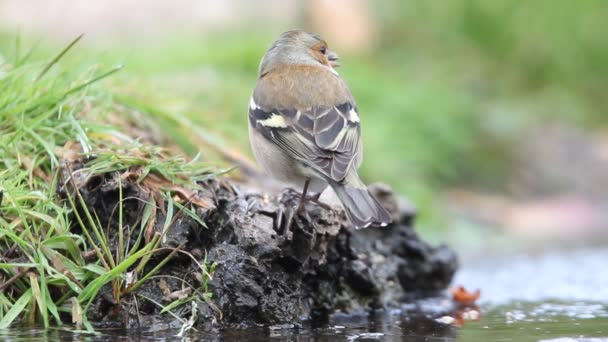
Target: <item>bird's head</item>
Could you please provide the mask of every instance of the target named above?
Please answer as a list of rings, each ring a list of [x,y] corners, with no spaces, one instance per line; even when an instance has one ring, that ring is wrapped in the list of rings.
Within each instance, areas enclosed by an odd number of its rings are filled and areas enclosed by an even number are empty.
[[[334,68],[339,66],[338,62],[339,58],[337,54],[329,49],[327,43],[319,35],[299,30],[290,30],[281,34],[268,50],[262,59],[259,70],[259,75],[262,76],[279,66],[288,65],[317,65],[326,67],[335,72]]]

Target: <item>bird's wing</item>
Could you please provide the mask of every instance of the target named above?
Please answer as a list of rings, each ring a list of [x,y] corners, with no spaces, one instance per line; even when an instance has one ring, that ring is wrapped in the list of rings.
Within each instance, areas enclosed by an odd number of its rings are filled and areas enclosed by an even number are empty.
[[[250,101],[249,118],[251,125],[265,137],[270,140],[295,159],[316,170],[329,179],[339,182],[345,178],[353,163],[357,163],[360,153],[360,130],[359,117],[353,103],[347,102],[332,107],[314,108],[308,111],[298,111],[290,109],[262,108],[256,105],[253,99]]]

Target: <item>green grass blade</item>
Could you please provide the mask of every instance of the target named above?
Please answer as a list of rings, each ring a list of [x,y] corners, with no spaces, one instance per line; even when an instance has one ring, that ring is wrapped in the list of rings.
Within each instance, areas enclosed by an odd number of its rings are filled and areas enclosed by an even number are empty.
[[[80,303],[87,302],[87,309],[91,302],[96,296],[103,285],[104,285],[116,278],[119,277],[131,267],[136,262],[145,255],[150,253],[152,245],[148,245],[138,251],[104,274],[96,278],[83,289],[78,298]]]
[[[71,94],[79,91],[85,88],[90,85],[110,76],[115,73],[121,70],[123,65],[119,65],[103,73],[80,85],[74,87],[68,90],[63,96],[67,96]]]
[[[191,301],[194,300],[198,299],[198,296],[194,295],[193,295],[183,299],[178,299],[174,301],[163,307],[163,309],[158,314],[162,314],[175,308]]]
[[[0,321],[0,330],[8,328],[12,323],[16,319],[21,315],[24,310],[31,300],[33,295],[32,290],[31,288],[24,293],[11,307]]]
[[[136,282],[129,290],[129,292],[133,292],[134,291],[138,288],[144,283],[159,270],[170,260],[172,259],[175,254],[183,248],[183,244],[173,249],[170,254],[166,257],[158,264],[143,277]]]
[[[41,314],[44,328],[48,328],[49,326],[48,313],[46,305],[46,298],[43,297],[39,282],[39,277],[33,273],[29,273],[29,284],[30,284],[33,296],[38,306],[40,314]],[[44,274],[40,268],[38,267],[39,274]]]
[[[52,67],[54,65],[80,40],[83,36],[85,34],[81,34],[78,36],[71,42],[55,57],[49,62],[36,78],[35,81],[39,81]]]

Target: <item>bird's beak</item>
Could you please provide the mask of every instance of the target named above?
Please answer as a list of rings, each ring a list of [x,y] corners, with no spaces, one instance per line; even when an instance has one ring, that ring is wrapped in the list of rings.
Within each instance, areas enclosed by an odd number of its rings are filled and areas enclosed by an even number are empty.
[[[327,54],[328,61],[331,67],[336,68],[334,67],[339,67],[340,65],[338,61],[339,60],[339,56],[334,52],[330,50]]]

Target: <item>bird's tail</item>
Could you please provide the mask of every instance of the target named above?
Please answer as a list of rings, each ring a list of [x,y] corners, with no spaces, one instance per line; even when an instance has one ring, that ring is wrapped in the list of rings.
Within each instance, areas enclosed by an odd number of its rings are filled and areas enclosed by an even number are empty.
[[[330,183],[344,207],[349,218],[356,229],[366,228],[370,226],[385,226],[391,223],[392,219],[387,211],[368,190],[366,186],[360,179],[358,175],[355,171],[351,171],[343,183],[331,182]]]

